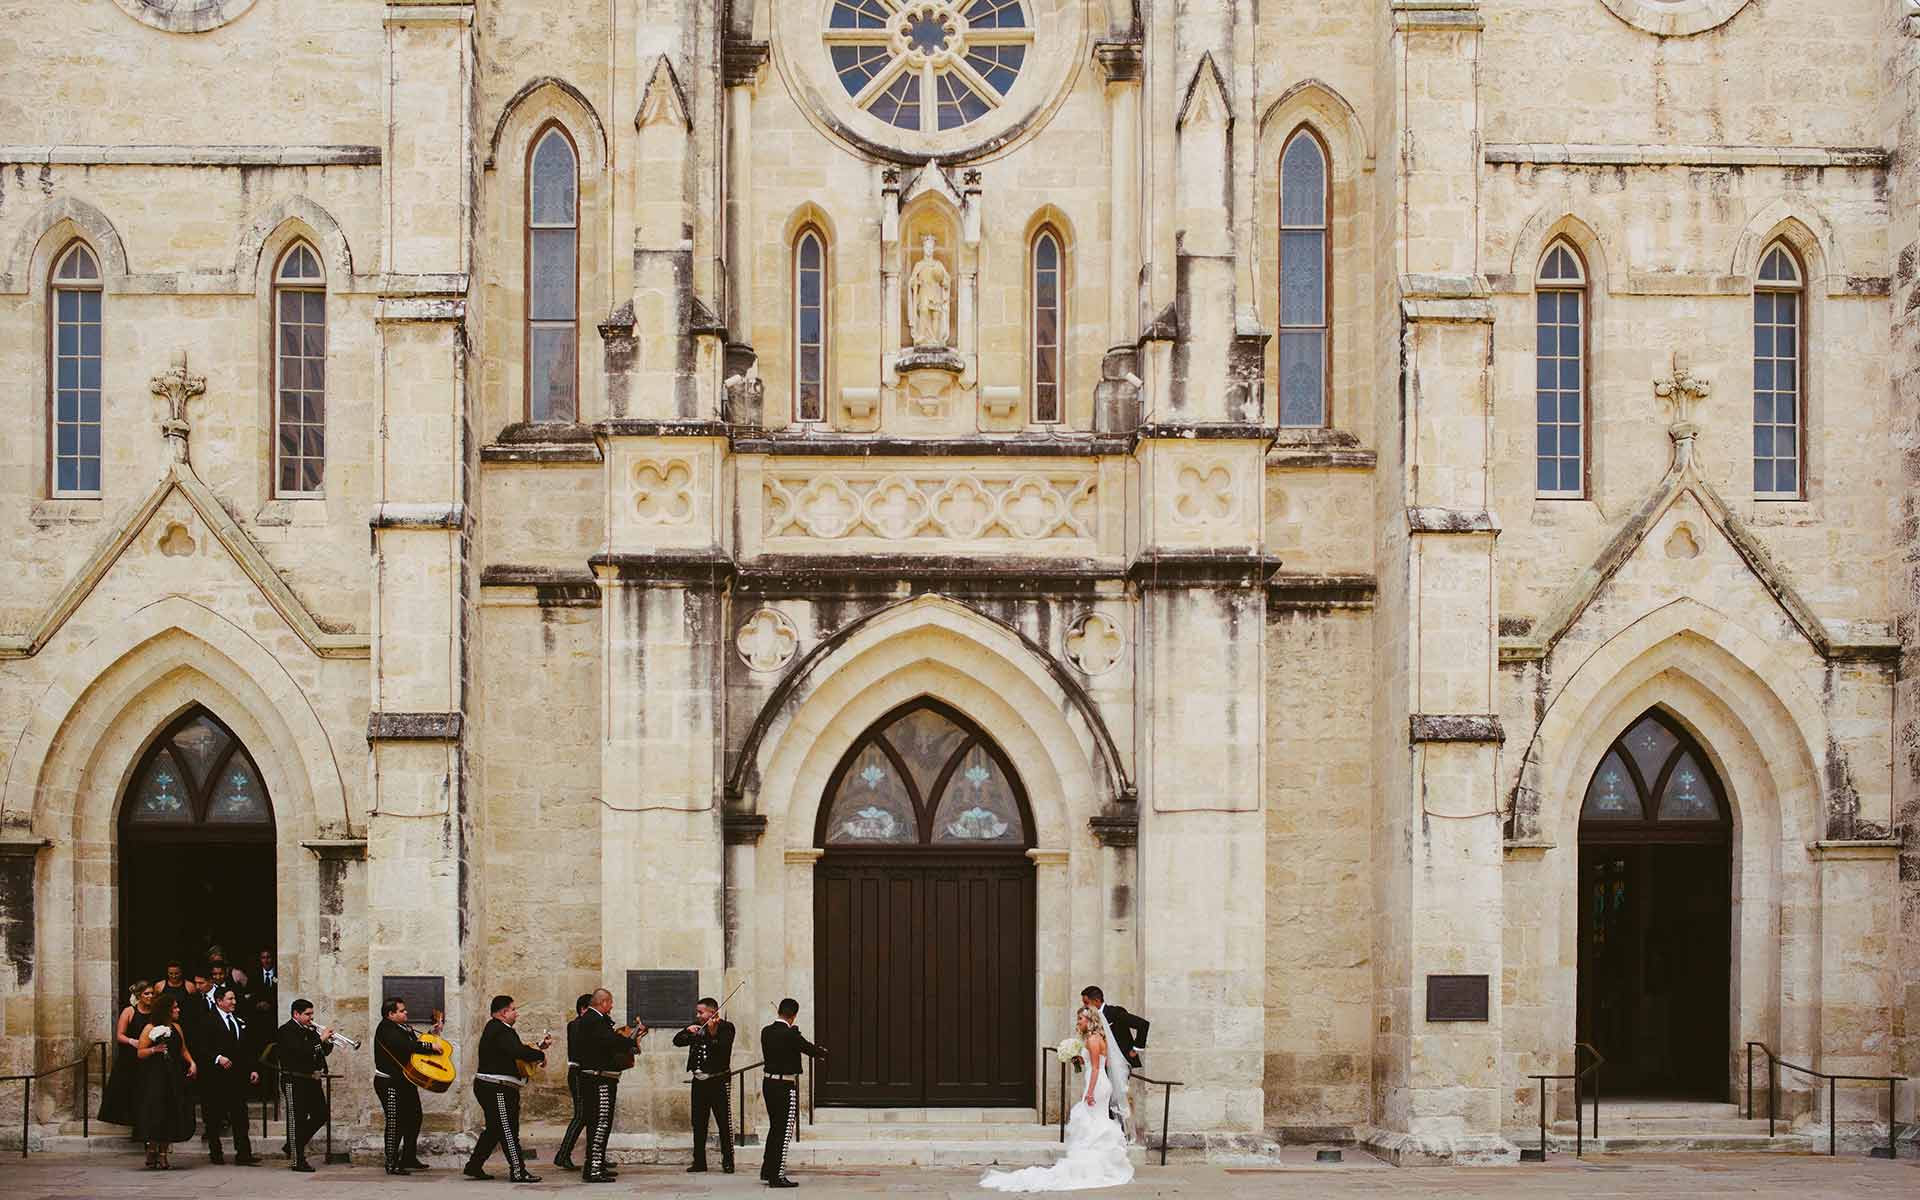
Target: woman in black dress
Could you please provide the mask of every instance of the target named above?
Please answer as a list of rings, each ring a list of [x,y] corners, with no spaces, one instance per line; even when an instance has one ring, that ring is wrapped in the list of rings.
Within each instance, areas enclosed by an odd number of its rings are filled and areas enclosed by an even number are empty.
[[[152,1021],[143,1031],[137,1045],[139,1089],[136,1110],[136,1134],[147,1144],[147,1168],[170,1170],[168,1158],[171,1142],[190,1140],[195,1126],[195,1113],[187,1082],[197,1076],[197,1068],[182,1032],[179,1001],[168,997],[157,1002]]]
[[[98,1119],[109,1124],[132,1126],[135,1122],[135,1112],[138,1090],[137,1085],[136,1052],[140,1036],[151,1019],[155,996],[149,981],[139,979],[129,989],[129,1004],[119,1015],[115,1025],[113,1067],[104,1088]]]

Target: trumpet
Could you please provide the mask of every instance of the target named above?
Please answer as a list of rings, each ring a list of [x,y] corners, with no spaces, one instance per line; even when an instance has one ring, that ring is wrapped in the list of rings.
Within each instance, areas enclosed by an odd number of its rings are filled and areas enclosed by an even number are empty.
[[[360,1043],[335,1029],[331,1036],[331,1040],[344,1044],[350,1049],[356,1051],[360,1050]]]

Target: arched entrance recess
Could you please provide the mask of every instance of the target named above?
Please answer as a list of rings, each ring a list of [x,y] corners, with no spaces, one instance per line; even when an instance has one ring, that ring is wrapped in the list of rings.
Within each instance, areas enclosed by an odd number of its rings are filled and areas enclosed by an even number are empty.
[[[1732,823],[1726,793],[1705,752],[1676,721],[1657,708],[1639,717],[1602,757],[1585,794],[1580,820],[1578,1035],[1606,1057],[1605,1084],[1609,1093],[1725,1100],[1728,1075],[1732,913],[1731,864]]]
[[[276,949],[276,864],[274,812],[260,771],[246,747],[227,725],[207,709],[195,704],[166,726],[148,748],[131,775],[119,812],[121,908],[119,959],[122,983],[137,977],[158,978],[166,962],[177,958],[190,973],[211,946],[221,946],[229,961],[252,969],[260,949]]]
[[[826,1104],[912,1106],[1032,1106],[1034,1099],[1031,1050],[1034,1043],[1035,875],[1025,852],[1033,846],[1034,819],[1018,776],[1002,749],[961,712],[923,697],[886,713],[855,742],[830,777],[814,834],[822,855],[815,868],[815,988],[819,998],[818,1040],[833,1051],[821,1067],[818,1100]]]

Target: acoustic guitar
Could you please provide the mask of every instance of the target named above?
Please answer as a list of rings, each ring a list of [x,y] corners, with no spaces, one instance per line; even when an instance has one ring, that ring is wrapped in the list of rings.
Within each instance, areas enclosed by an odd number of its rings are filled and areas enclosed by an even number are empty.
[[[628,1024],[615,1028],[615,1033],[627,1042],[624,1053],[615,1056],[615,1069],[622,1071],[632,1069],[635,1065],[640,1037],[644,1035],[645,1030],[637,1016],[630,1016]]]
[[[543,1060],[515,1059],[515,1069],[521,1079],[531,1081],[534,1077],[545,1065]],[[551,1028],[543,1034],[542,1040],[533,1044],[537,1046],[550,1043],[551,1035]]]
[[[436,1034],[430,1032],[416,1035],[417,1040],[434,1047],[433,1053],[415,1053],[399,1066],[402,1073],[415,1086],[434,1093],[445,1093],[452,1086],[457,1074],[453,1059],[454,1049],[450,1042]],[[436,1009],[433,1013],[433,1024],[437,1027],[443,1023],[443,1013]]]

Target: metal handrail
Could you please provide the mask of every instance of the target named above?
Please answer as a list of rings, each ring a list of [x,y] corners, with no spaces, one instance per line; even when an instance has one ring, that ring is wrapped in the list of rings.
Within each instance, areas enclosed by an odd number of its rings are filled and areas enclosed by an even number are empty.
[[[1139,1072],[1130,1072],[1130,1079],[1139,1080],[1150,1085],[1161,1086],[1165,1089],[1163,1093],[1163,1120],[1160,1150],[1161,1159],[1160,1165],[1165,1166],[1167,1162],[1171,1091],[1175,1087],[1184,1085],[1182,1081],[1173,1081],[1156,1079]]]
[[[1538,1161],[1544,1162],[1548,1151],[1546,1107],[1546,1082],[1551,1081],[1572,1081],[1574,1085],[1574,1113],[1576,1129],[1576,1158],[1582,1158],[1584,1153],[1584,1124],[1581,1110],[1583,1101],[1582,1084],[1588,1075],[1594,1075],[1592,1118],[1593,1137],[1599,1139],[1599,1114],[1601,1094],[1598,1071],[1607,1062],[1596,1048],[1586,1042],[1576,1042],[1574,1050],[1575,1064],[1577,1068],[1581,1051],[1585,1051],[1593,1056],[1594,1060],[1590,1065],[1571,1074],[1532,1074],[1527,1077],[1536,1080],[1539,1091],[1539,1138]]]
[[[1045,1061],[1047,1055],[1054,1055],[1059,1064],[1060,1078],[1059,1139],[1064,1144],[1068,1111],[1072,1106],[1067,1102],[1066,1073],[1069,1061],[1059,1059],[1057,1047],[1049,1045],[1040,1047],[1040,1074],[1041,1090],[1038,1114],[1041,1124],[1045,1124],[1045,1104],[1047,1095]],[[1154,1086],[1161,1086],[1166,1089],[1163,1094],[1163,1119],[1160,1152],[1160,1165],[1167,1165],[1171,1089],[1184,1085],[1182,1081],[1175,1081],[1156,1079],[1137,1071],[1130,1071],[1129,1078]]]
[[[84,1138],[90,1138],[90,1095],[91,1061],[95,1047],[101,1048],[102,1056],[102,1072],[104,1081],[106,1069],[106,1041],[100,1040],[89,1044],[86,1052],[78,1059],[35,1073],[0,1076],[0,1083],[19,1082],[23,1083],[21,1158],[26,1158],[29,1152],[30,1131],[32,1114],[31,1091],[33,1082],[80,1067],[81,1086],[80,1107]]]
[[[1829,1156],[1837,1155],[1837,1082],[1865,1082],[1886,1083],[1888,1088],[1888,1140],[1884,1156],[1896,1160],[1898,1153],[1896,1108],[1897,1104],[1897,1084],[1907,1080],[1906,1076],[1832,1074],[1780,1058],[1764,1041],[1747,1041],[1746,1046],[1747,1063],[1746,1078],[1746,1119],[1753,1119],[1753,1051],[1757,1047],[1766,1054],[1769,1066],[1769,1138],[1776,1135],[1778,1080],[1779,1068],[1784,1067],[1828,1082]],[[1882,1157],[1881,1147],[1874,1147],[1871,1152],[1873,1157]]]

